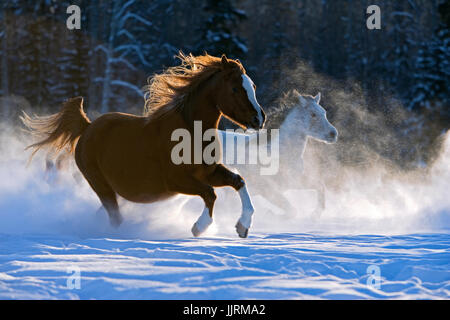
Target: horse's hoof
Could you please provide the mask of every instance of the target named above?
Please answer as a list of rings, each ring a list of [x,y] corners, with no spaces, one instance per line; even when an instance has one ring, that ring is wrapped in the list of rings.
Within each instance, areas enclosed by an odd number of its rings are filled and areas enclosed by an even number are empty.
[[[118,216],[118,217],[111,218],[110,221],[111,226],[117,229],[122,224],[123,220],[122,216]]]
[[[198,223],[194,223],[193,228],[192,226],[191,231],[194,236],[195,237],[201,236],[200,235],[202,232],[198,229],[197,224]]]
[[[249,229],[244,227],[239,220],[238,222],[235,227],[236,227],[236,230],[240,238],[246,238],[248,235],[248,231]]]

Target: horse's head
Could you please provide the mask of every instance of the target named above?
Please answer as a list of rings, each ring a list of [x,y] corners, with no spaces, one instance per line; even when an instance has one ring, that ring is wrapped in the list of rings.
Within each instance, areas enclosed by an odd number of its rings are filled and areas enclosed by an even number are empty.
[[[245,72],[241,64],[237,61],[232,60],[223,55],[221,59],[222,67],[222,80],[216,96],[218,106],[223,115],[241,126],[257,130],[263,127],[265,120],[265,114],[261,107],[257,101],[255,93],[255,86],[253,82]]]
[[[306,135],[323,142],[328,143],[333,143],[337,142],[338,132],[336,128],[328,121],[325,109],[320,104],[320,92],[314,97],[312,96],[299,94],[296,90],[289,92],[290,100],[294,105],[290,112],[293,119],[297,124],[298,128],[303,131]]]

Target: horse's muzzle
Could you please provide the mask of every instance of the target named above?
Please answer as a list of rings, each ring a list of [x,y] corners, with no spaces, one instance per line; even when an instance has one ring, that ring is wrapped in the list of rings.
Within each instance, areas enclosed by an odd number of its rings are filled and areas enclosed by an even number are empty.
[[[247,127],[254,130],[259,130],[260,128],[260,118],[257,114],[256,116],[254,116],[248,124]]]
[[[266,117],[264,112],[263,112],[259,115],[255,115],[250,122],[248,126],[250,128],[256,130],[262,129],[264,126],[265,121]]]
[[[338,137],[338,133],[337,130],[332,130],[328,135],[328,141],[329,143],[333,143],[337,142]]]
[[[266,120],[266,116],[265,112],[261,109],[262,120],[260,125],[260,129],[262,129],[264,126]]]

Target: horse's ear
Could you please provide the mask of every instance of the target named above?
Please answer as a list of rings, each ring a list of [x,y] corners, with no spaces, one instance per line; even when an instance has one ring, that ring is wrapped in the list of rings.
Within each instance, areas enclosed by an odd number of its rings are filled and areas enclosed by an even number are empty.
[[[306,99],[301,95],[299,95],[298,98],[299,102],[300,100],[301,106],[303,106],[307,104],[307,103]]]
[[[318,93],[314,98],[315,101],[318,105],[319,103],[321,98],[321,94],[319,91]]]
[[[222,65],[225,67],[228,66],[228,60],[225,54],[223,54],[221,58]]]
[[[298,103],[300,94],[299,94],[297,90],[293,89],[284,94],[282,99],[285,104],[290,106],[293,105],[297,105]]]

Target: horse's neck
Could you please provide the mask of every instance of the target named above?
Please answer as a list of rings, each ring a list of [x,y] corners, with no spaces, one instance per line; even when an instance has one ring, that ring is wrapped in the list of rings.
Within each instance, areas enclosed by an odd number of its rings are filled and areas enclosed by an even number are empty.
[[[279,142],[280,146],[280,150],[283,149],[291,154],[302,158],[307,145],[308,137],[306,132],[303,128],[298,125],[297,121],[295,121],[295,113],[291,112],[282,123],[280,127],[280,140]]]
[[[295,170],[295,172],[299,173],[303,172],[303,157],[306,147],[308,139],[308,135],[306,133],[293,118],[291,113],[283,122],[280,127],[280,138],[279,142],[280,162],[280,170],[282,175],[291,172],[291,170]]]
[[[216,90],[214,86],[214,81],[209,81],[211,82],[205,84],[202,88],[191,94],[188,101],[189,105],[185,112],[185,117],[188,123],[193,123],[193,121],[202,121],[202,129],[205,130],[212,128],[217,128],[221,113],[214,98],[214,95],[210,92]]]
[[[308,139],[306,135],[302,135],[294,134],[296,135],[287,134],[283,134],[283,127],[280,130],[280,143],[279,141],[280,149],[280,162],[283,167],[285,166],[298,171],[303,171],[303,158],[307,143]]]

